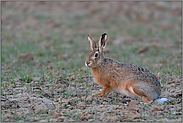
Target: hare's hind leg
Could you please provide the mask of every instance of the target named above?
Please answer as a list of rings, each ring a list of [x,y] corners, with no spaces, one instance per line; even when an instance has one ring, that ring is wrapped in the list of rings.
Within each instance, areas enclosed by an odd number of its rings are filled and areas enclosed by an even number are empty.
[[[142,89],[136,86],[136,87],[133,88],[134,93],[138,96],[138,98],[142,99],[144,103],[150,104],[154,101],[146,95]]]
[[[110,87],[112,86],[105,86],[101,92],[99,93],[93,94],[93,96],[107,96],[112,88]]]
[[[133,84],[128,84],[127,87],[128,91],[129,91],[136,97],[143,100],[144,103],[150,104],[154,101],[146,95],[143,89],[138,86],[134,86]]]

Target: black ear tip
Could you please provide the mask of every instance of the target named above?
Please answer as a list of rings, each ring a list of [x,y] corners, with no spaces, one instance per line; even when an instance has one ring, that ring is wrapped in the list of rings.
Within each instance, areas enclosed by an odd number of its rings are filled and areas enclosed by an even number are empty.
[[[106,33],[103,33],[102,36],[103,37],[107,35]]]
[[[103,33],[102,35],[102,39],[103,38],[108,35],[105,33]]]

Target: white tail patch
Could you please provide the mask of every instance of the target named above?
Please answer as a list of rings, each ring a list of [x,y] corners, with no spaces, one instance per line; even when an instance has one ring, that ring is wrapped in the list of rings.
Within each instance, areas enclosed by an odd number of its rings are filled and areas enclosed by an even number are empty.
[[[156,104],[163,104],[167,102],[168,104],[169,100],[166,98],[160,98],[158,99],[157,99],[153,102]]]

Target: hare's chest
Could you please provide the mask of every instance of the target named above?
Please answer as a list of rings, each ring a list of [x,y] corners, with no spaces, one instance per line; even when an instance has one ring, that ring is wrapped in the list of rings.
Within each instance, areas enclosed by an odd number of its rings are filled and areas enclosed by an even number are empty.
[[[92,69],[92,73],[93,75],[95,80],[99,85],[104,86],[109,83],[108,82],[106,75],[96,70],[97,71],[93,70]]]

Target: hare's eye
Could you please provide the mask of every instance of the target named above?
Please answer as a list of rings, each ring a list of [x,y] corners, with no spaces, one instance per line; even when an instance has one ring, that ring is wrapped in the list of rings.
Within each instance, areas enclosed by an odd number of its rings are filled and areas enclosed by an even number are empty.
[[[95,53],[95,57],[98,57],[98,53]]]

